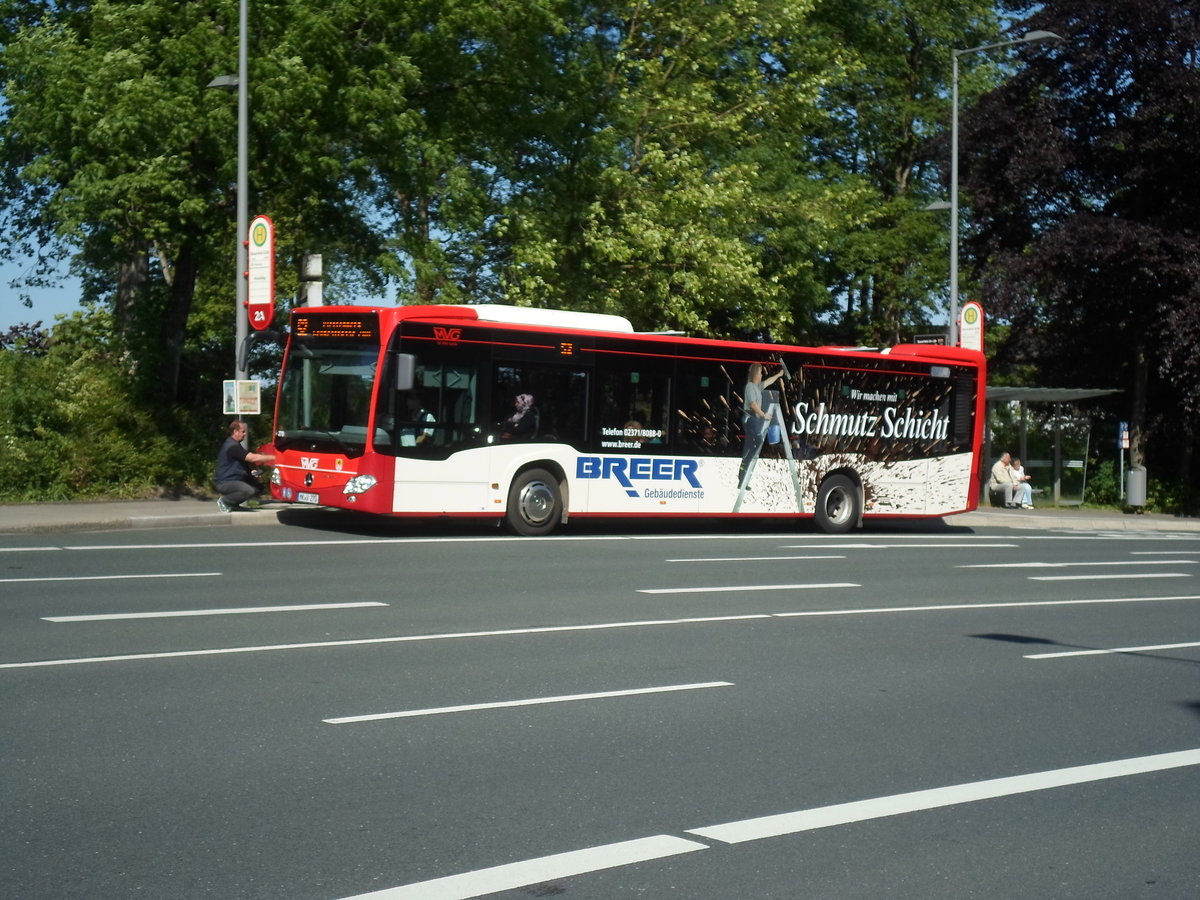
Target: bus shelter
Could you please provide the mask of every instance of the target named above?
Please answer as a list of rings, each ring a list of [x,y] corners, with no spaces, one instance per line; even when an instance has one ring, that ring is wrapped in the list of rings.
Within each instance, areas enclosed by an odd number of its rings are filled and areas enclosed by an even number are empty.
[[[997,404],[1017,403],[1019,408],[1019,431],[1017,455],[1023,460],[1028,459],[1028,416],[1029,404],[1055,404],[1057,408],[1076,404],[1081,401],[1118,393],[1118,389],[1048,388],[1012,386],[988,386],[986,395],[987,413],[987,427],[985,435],[984,456],[986,463],[984,477],[988,477],[993,456],[992,440],[994,411]],[[1081,501],[1063,501],[1061,488],[1064,463],[1062,446],[1061,417],[1056,416],[1053,433],[1052,476],[1053,502],[1055,506],[1066,505],[1077,505]],[[1083,478],[1086,485],[1086,450],[1082,462],[1084,469]]]

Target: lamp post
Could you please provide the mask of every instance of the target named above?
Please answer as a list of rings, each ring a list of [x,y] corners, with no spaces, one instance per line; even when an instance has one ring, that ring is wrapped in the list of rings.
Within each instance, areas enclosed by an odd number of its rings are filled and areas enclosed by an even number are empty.
[[[240,381],[249,378],[241,354],[248,335],[247,303],[248,291],[246,276],[248,265],[248,114],[247,0],[239,0],[238,76],[218,76],[207,85],[211,88],[236,89],[238,94],[236,215],[236,283],[235,332],[235,378]]]
[[[1053,42],[1064,40],[1058,35],[1048,31],[1037,30],[1029,32],[1017,39],[987,44],[969,48],[952,50],[952,92],[950,210],[950,304],[948,330],[950,346],[957,346],[959,337],[958,256],[959,219],[958,212],[958,106],[959,58],[964,55],[1030,43]]]

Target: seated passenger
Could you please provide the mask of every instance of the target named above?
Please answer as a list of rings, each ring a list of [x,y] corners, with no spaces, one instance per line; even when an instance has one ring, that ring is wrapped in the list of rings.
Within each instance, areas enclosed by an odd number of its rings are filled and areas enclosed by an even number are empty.
[[[534,397],[530,394],[518,394],[514,402],[514,413],[499,424],[500,440],[513,441],[530,440],[536,435],[538,420],[538,414],[534,405]]]

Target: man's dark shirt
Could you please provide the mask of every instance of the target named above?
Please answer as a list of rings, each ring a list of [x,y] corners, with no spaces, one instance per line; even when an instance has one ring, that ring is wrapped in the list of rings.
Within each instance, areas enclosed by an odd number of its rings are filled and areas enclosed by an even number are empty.
[[[216,483],[232,481],[252,481],[252,476],[246,461],[247,450],[237,441],[230,437],[224,442],[219,451],[217,461],[215,479]]]

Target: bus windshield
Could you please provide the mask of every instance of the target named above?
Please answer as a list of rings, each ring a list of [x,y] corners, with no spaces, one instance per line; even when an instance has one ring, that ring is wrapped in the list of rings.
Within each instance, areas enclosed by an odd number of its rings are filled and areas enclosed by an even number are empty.
[[[317,341],[310,343],[294,343],[289,352],[280,389],[275,444],[279,450],[302,450],[336,452],[349,456],[361,456],[366,449],[372,390],[378,361],[378,347],[360,342],[349,344]]]

